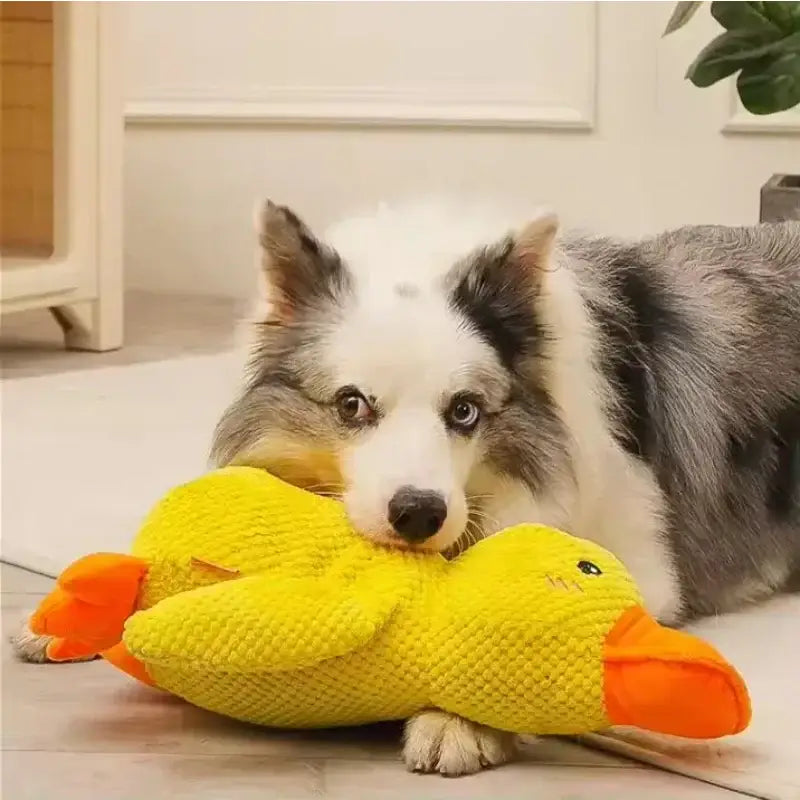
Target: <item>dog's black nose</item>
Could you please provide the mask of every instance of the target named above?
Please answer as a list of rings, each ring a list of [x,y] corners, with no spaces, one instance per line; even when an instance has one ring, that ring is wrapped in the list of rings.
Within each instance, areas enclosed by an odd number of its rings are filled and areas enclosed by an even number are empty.
[[[441,528],[447,516],[447,505],[441,494],[433,491],[420,490],[410,486],[404,486],[397,491],[388,504],[388,518],[395,531],[404,539],[410,542],[422,542],[437,533]]]

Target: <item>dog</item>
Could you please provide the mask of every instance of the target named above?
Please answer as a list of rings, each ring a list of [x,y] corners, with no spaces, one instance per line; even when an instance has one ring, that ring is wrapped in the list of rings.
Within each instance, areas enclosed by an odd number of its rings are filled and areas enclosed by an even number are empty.
[[[381,545],[451,554],[511,524],[536,520],[596,541],[621,557],[637,580],[650,611],[669,624],[731,610],[784,589],[800,570],[800,222],[746,227],[694,226],[633,242],[559,231],[557,217],[544,213],[518,226],[484,209],[433,203],[388,207],[335,224],[320,238],[289,208],[266,202],[259,215],[262,303],[254,320],[252,346],[243,387],[219,422],[213,438],[212,463],[260,466],[301,487],[341,498],[355,527]],[[403,757],[410,769],[458,776],[507,761],[515,754],[516,738],[432,708],[407,722]]]

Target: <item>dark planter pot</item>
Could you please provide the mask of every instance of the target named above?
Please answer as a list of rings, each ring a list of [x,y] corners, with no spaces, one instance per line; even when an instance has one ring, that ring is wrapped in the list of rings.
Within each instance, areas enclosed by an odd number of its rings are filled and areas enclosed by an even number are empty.
[[[760,222],[778,222],[788,220],[800,221],[800,175],[773,175],[761,189],[760,198]]]

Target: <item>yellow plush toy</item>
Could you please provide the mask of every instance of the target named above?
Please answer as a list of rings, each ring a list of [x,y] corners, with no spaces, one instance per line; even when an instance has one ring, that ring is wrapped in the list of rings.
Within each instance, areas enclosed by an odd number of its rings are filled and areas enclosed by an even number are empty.
[[[599,546],[542,526],[520,525],[483,541],[450,563],[440,556],[391,551],[369,542],[351,529],[340,503],[292,487],[259,470],[229,467],[172,491],[152,512],[136,540],[132,555],[94,554],[68,567],[32,619],[34,631],[55,636],[49,654],[58,660],[97,652],[128,672],[204,708],[247,721],[281,727],[326,727],[408,717],[425,707],[438,707],[502,730],[544,734],[573,734],[621,724],[692,737],[715,737],[740,731],[749,723],[749,700],[740,676],[713,648],[690,635],[661,627],[643,611],[639,594],[625,567]]]

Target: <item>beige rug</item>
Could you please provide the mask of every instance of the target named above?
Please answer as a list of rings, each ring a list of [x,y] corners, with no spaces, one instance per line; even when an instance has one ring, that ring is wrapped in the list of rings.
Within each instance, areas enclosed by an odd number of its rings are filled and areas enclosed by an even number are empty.
[[[78,556],[97,550],[126,551],[145,513],[168,488],[205,471],[212,430],[224,407],[232,399],[240,373],[241,355],[227,353],[55,374],[2,381],[2,536],[0,552],[6,561],[54,576]]]
[[[0,551],[4,560],[54,576],[75,558],[95,550],[126,550],[144,514],[165,490],[204,471],[211,430],[236,387],[241,361],[239,354],[221,354],[4,381],[2,388],[2,541]],[[800,800],[800,597],[783,598],[741,614],[705,621],[696,629],[713,642],[742,670],[753,695],[754,725],[737,738],[710,743],[697,743],[627,732],[585,738],[593,746],[618,752],[680,773],[769,800]]]

